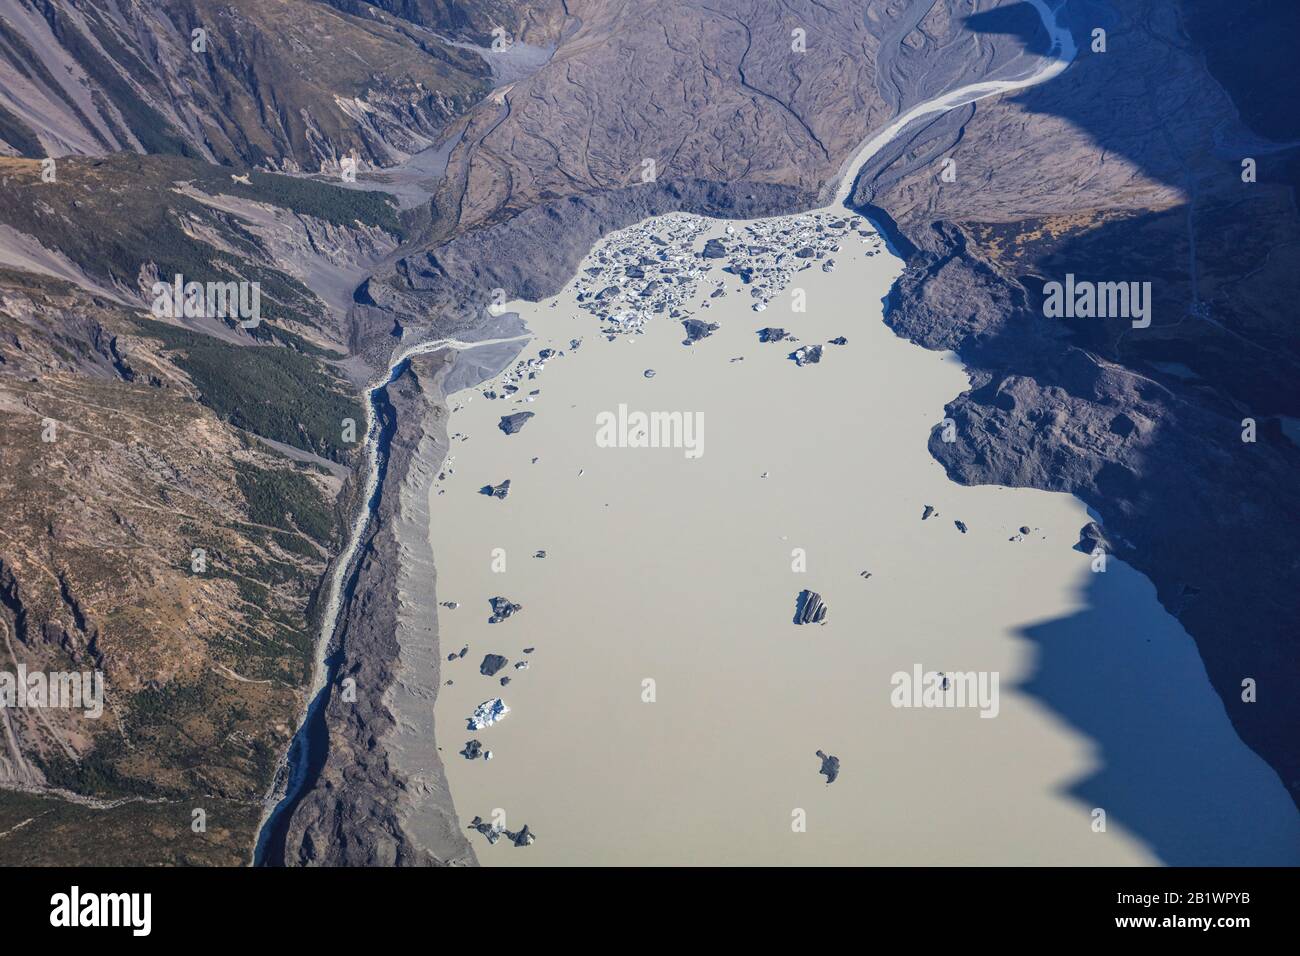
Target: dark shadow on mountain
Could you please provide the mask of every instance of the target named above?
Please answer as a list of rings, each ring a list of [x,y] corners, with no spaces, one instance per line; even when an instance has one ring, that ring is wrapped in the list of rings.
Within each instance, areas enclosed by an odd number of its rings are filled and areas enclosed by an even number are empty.
[[[1271,25],[1233,34],[1205,0],[1125,6],[1069,0],[1078,58],[1063,75],[1012,96],[1028,114],[1064,118],[1106,155],[1135,165],[1145,177],[1176,189],[1161,208],[1140,209],[1118,194],[1087,223],[1061,229],[1043,221],[987,222],[877,221],[895,248],[915,250],[889,298],[886,320],[898,333],[930,348],[954,348],[973,373],[972,389],[945,407],[964,440],[949,444],[932,435],[930,450],[957,482],[1039,487],[1076,494],[1100,517],[1124,560],[1154,583],[1160,602],[1193,636],[1212,685],[1240,737],[1276,769],[1293,800],[1300,801],[1300,694],[1300,649],[1293,595],[1300,592],[1300,449],[1283,435],[1281,416],[1300,417],[1300,330],[1293,307],[1300,298],[1300,218],[1297,214],[1298,151],[1262,139],[1264,132],[1292,130],[1299,64],[1282,46],[1298,7],[1282,2],[1250,4]],[[1089,613],[1036,626],[1028,636],[1044,649],[1043,667],[1028,689],[1098,743],[1103,768],[1073,791],[1083,801],[1110,807],[1168,862],[1190,861],[1181,835],[1199,819],[1197,786],[1216,787],[1159,750],[1183,745],[1145,699],[1112,697],[1105,688],[1136,694],[1125,669],[1140,634],[1128,633],[1113,596],[1099,591]],[[1042,286],[1070,275],[1097,282],[1152,282],[1151,327],[1134,329],[1130,318],[1046,318]],[[1015,37],[1030,53],[1044,50],[1032,6],[1020,3],[965,18],[975,32]],[[1058,156],[1021,161],[1018,141],[1010,141],[999,177],[1024,175],[1024,189],[1038,187],[1034,163],[1072,163],[1065,143]],[[1182,713],[1177,675],[1151,675],[1148,691],[1172,713]],[[945,150],[970,135],[968,117],[934,125],[933,138]],[[1267,58],[1271,89],[1259,99],[1252,58]],[[1239,698],[1245,677],[1274,689],[1249,705]],[[1251,99],[1248,129],[1225,104],[1223,89],[1237,102]],[[1091,52],[1091,30],[1105,27],[1107,53]],[[1258,182],[1242,182],[1242,158],[1256,159]],[[1245,418],[1255,421],[1256,441],[1242,442]],[[937,153],[921,144],[912,153],[930,162]],[[1214,843],[1206,853],[1227,858],[1229,848]],[[878,204],[890,207],[887,175]]]
[[[1051,41],[1039,15],[1031,4],[1026,2],[1018,2],[963,17],[963,24],[969,30],[975,33],[1010,36],[1016,38],[1025,52],[1040,56],[1047,56],[1051,51]]]

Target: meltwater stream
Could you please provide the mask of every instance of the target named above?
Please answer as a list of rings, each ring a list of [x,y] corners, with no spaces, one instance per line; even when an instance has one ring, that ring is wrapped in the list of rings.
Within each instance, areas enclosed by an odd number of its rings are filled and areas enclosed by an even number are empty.
[[[338,661],[328,653],[341,610],[354,590],[358,573],[355,561],[367,529],[378,506],[388,459],[388,450],[396,423],[388,404],[386,389],[401,375],[412,357],[445,348],[460,350],[521,340],[525,336],[469,342],[448,338],[415,344],[399,352],[384,375],[368,388],[366,442],[367,479],[362,499],[364,504],[352,524],[346,544],[331,571],[318,639],[313,684],[305,714],[286,755],[286,792],[267,813],[260,828],[253,861],[256,866],[284,866],[285,839],[294,808],[319,776],[327,755],[328,730],[324,712]]]

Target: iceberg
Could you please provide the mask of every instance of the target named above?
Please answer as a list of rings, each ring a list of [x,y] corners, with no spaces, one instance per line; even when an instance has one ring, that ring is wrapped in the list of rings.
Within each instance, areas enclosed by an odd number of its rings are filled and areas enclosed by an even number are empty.
[[[480,730],[490,726],[505,716],[510,710],[501,698],[496,698],[484,702],[477,706],[468,721],[468,730]]]

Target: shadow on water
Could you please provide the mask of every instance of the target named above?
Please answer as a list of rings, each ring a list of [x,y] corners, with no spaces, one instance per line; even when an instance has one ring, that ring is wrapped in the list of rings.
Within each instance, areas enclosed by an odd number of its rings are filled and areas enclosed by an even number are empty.
[[[306,794],[315,788],[328,756],[328,727],[326,712],[343,656],[336,646],[326,657],[324,663],[326,678],[322,688],[311,702],[302,724],[292,740],[287,757],[287,782],[285,794],[271,813],[259,834],[254,856],[254,866],[276,867],[286,865],[287,834],[295,811]],[[399,378],[410,363],[404,361],[393,367],[383,387],[374,389],[370,395],[373,419],[381,425],[377,436],[378,478],[375,489],[366,504],[367,513],[372,519],[378,509],[389,460],[389,449],[398,422],[385,388]],[[336,643],[338,625],[343,619],[354,594],[360,574],[363,545],[353,556],[338,605],[339,613],[334,623],[335,631],[329,638],[331,644]]]
[[[1250,12],[1210,0],[1126,4],[1064,0],[1079,55],[1067,70],[1046,83],[1008,95],[1025,125],[1066,123],[1056,160],[1067,171],[1078,161],[1077,195],[1060,195],[1059,210],[1126,204],[1087,185],[1100,154],[1167,198],[1056,236],[1042,236],[1040,220],[979,222],[983,233],[941,223],[907,223],[908,237],[875,207],[865,210],[903,253],[915,242],[907,277],[954,301],[1006,284],[976,259],[967,282],[944,285],[943,267],[976,241],[982,256],[1019,246],[998,268],[1025,289],[1004,301],[989,297],[951,311],[958,331],[940,341],[982,374],[982,384],[945,409],[959,424],[990,423],[1042,456],[1043,473],[1031,479],[1014,469],[1019,448],[967,457],[930,446],[957,481],[1036,485],[1075,493],[1125,545],[1122,556],[1152,583],[1168,614],[1136,629],[1121,590],[1089,588],[1090,611],[1031,630],[1045,665],[1028,689],[1097,742],[1102,768],[1070,791],[1078,800],[1105,807],[1169,862],[1277,860],[1279,851],[1255,839],[1265,823],[1282,828],[1294,863],[1297,814],[1252,821],[1279,781],[1257,775],[1240,740],[1266,758],[1295,804],[1300,802],[1300,696],[1289,691],[1300,679],[1292,599],[1300,586],[1294,543],[1300,531],[1300,453],[1281,433],[1278,417],[1300,410],[1300,334],[1289,305],[1300,298],[1299,152],[1285,143],[1261,144],[1262,135],[1300,136],[1292,98],[1300,61],[1279,51],[1300,18],[1300,6],[1278,0],[1249,0]],[[1150,328],[1137,332],[1126,317],[1045,321],[1042,284],[1069,274],[1088,281],[1151,281]],[[1053,389],[1054,408],[1112,422],[1100,453],[1027,417],[1012,394],[1019,377]],[[1044,42],[1023,1],[963,19],[972,32],[1003,36],[1037,53]],[[1169,628],[1195,637],[1199,659],[1176,655],[1168,665],[1145,656]],[[1040,189],[1041,167],[1016,162],[1021,143],[1008,132],[1006,162],[992,173]],[[964,120],[960,129],[934,122],[932,135],[954,142],[999,131]],[[1239,699],[1244,676],[1274,690],[1248,705]],[[1242,443],[1245,415],[1259,422],[1258,442]],[[1242,177],[1242,156],[1258,158],[1257,182]],[[1232,773],[1254,780],[1255,794],[1234,788]],[[1092,51],[1092,31],[1106,30],[1106,51]],[[952,146],[917,141],[916,156]],[[1232,113],[1242,103],[1252,131]],[[923,339],[934,329],[918,326],[908,332]],[[1144,415],[1140,435],[1127,412]],[[1262,75],[1251,63],[1272,56]],[[1046,183],[1071,189],[1068,176]],[[1207,677],[1215,697],[1201,695]]]
[[[1164,863],[1172,865],[1300,865],[1300,817],[1273,769],[1241,742],[1209,680],[1194,643],[1180,624],[1159,605],[1151,581],[1123,563],[1111,558],[1105,573],[1088,573],[1082,590],[1087,606],[1076,614],[1024,628],[1020,635],[1034,645],[1035,669],[1017,689],[1038,700],[1093,742],[1098,767],[1067,785],[1063,793],[1087,809],[1105,809],[1108,830],[1123,829],[1147,845]]]

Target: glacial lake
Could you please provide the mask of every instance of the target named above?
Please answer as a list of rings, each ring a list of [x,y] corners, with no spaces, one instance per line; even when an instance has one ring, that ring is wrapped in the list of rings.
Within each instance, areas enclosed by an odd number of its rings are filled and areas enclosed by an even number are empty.
[[[450,396],[451,458],[430,495],[430,539],[437,571],[439,614],[443,685],[434,708],[438,742],[462,828],[477,816],[536,836],[525,848],[468,834],[483,865],[676,864],[1294,864],[1300,861],[1300,818],[1275,773],[1237,738],[1188,634],[1158,603],[1151,582],[1113,558],[1096,574],[1091,557],[1072,548],[1090,515],[1071,495],[952,483],[926,449],[930,433],[968,381],[957,359],[900,340],[883,324],[881,301],[902,265],[860,219],[833,253],[785,265],[798,269],[758,313],[743,276],[722,271],[731,259],[696,260],[707,239],[760,246],[849,217],[823,213],[743,224],[672,215],[605,238],[554,300],[510,303],[535,334],[518,361],[546,360]],[[644,282],[627,271],[655,274],[663,250],[685,273],[708,266],[682,302],[683,315],[720,326],[688,347],[682,322],[666,311],[607,339],[601,321],[576,300],[619,285],[604,313],[635,316]],[[894,707],[892,675],[922,671],[998,675],[996,717],[977,708]],[[698,457],[679,447],[601,447],[598,421],[620,409],[699,416]],[[829,609],[823,625],[793,623],[798,595],[815,590]],[[499,696],[510,711],[492,727],[467,729],[474,708]],[[496,596],[522,606],[507,619],[489,624]],[[839,777],[828,786],[817,750],[839,758]],[[535,412],[514,435],[499,429],[501,416]],[[799,341],[759,342],[759,328],[782,327]],[[820,362],[799,366],[790,353],[821,344]],[[458,755],[471,738],[493,753],[491,761]],[[508,661],[493,677],[478,671],[487,653]],[[480,491],[510,479],[504,500]],[[684,237],[657,246],[650,234]]]

